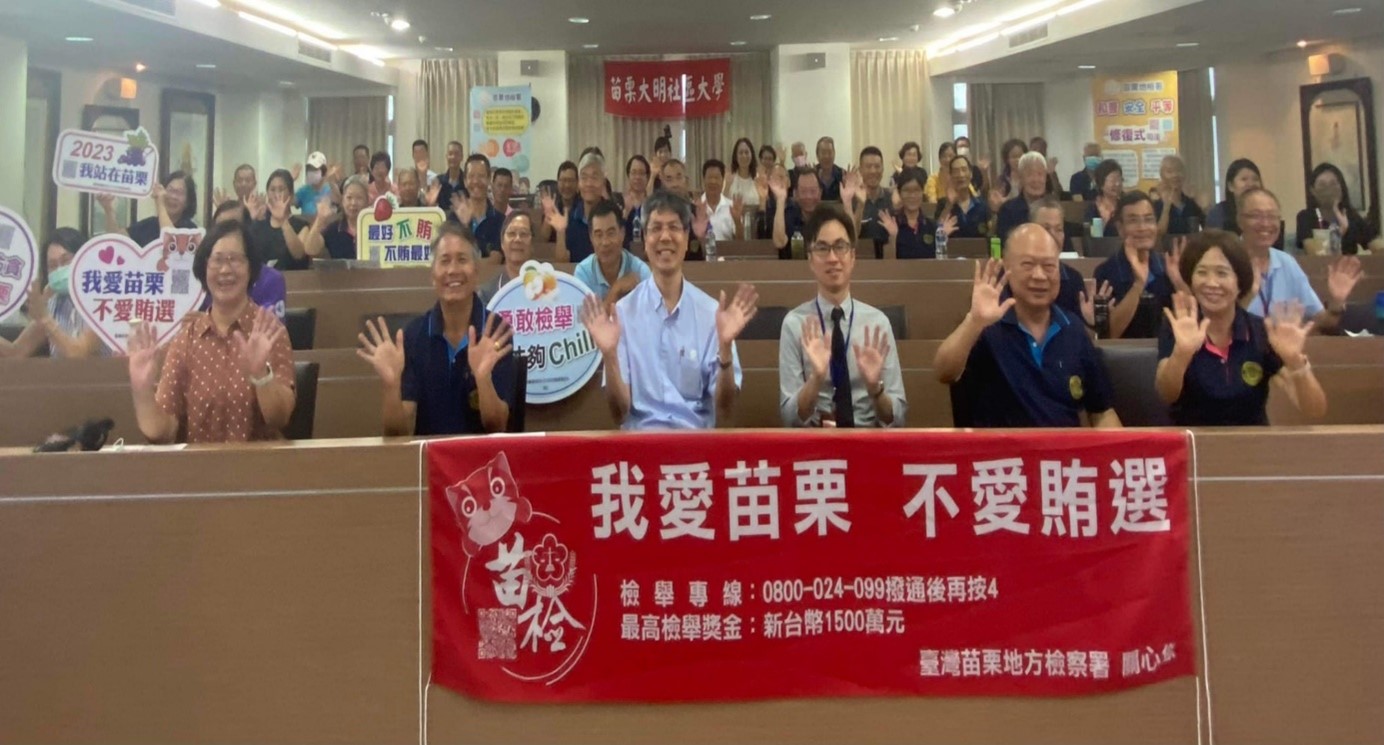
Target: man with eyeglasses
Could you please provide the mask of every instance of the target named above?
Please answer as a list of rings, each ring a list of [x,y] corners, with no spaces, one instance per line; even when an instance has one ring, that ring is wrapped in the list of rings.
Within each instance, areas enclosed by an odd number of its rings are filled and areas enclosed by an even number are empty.
[[[888,318],[879,310],[852,297],[849,285],[856,259],[854,220],[836,205],[819,205],[804,227],[810,267],[817,282],[817,297],[793,309],[783,320],[779,347],[780,413],[785,427],[903,427],[907,405],[895,339]]]
[[[1116,302],[1110,311],[1109,338],[1156,338],[1164,317],[1164,310],[1172,307],[1172,299],[1175,291],[1188,289],[1178,274],[1177,266],[1180,249],[1166,263],[1158,250],[1158,220],[1151,198],[1142,191],[1132,191],[1123,195],[1117,203],[1114,215],[1117,231],[1123,242],[1121,250],[1098,266],[1093,274],[1098,285],[1109,284]]]
[[[653,276],[641,282],[611,309],[593,295],[588,296],[582,311],[582,321],[603,358],[607,399],[615,422],[626,430],[673,429],[704,429],[729,425],[742,376],[734,343],[756,311],[758,297],[752,285],[741,284],[732,300],[722,291],[719,302],[684,279],[683,267],[688,249],[688,227],[692,220],[692,205],[686,198],[661,190],[650,197],[644,204],[644,242]]]

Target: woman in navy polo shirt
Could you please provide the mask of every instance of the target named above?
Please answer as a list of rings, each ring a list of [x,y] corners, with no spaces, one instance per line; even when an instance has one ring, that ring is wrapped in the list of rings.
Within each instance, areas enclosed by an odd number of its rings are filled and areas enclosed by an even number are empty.
[[[902,259],[936,258],[936,235],[939,225],[922,214],[923,195],[926,178],[925,172],[917,168],[905,168],[896,178],[900,203],[899,211],[882,211],[879,215],[880,223],[888,235],[884,256]],[[941,224],[949,236],[957,231],[957,224],[955,215],[948,215]]]
[[[1266,404],[1270,380],[1277,380],[1297,408],[1310,418],[1321,418],[1327,409],[1326,395],[1312,372],[1303,346],[1314,324],[1303,321],[1303,307],[1297,302],[1278,304],[1267,320],[1248,313],[1239,305],[1251,292],[1253,270],[1247,253],[1233,234],[1211,229],[1193,239],[1180,258],[1181,272],[1190,278],[1191,294],[1178,292],[1172,309],[1165,309],[1166,320],[1159,333],[1159,361],[1155,384],[1159,396],[1170,404],[1172,420],[1180,426],[1226,426],[1267,425]]]
[[[973,166],[967,156],[957,155],[950,160],[947,167],[949,178],[946,197],[938,205],[934,220],[943,221],[948,218],[955,218],[957,229],[955,236],[968,238],[987,237],[991,213],[984,200],[977,199],[972,187]]]

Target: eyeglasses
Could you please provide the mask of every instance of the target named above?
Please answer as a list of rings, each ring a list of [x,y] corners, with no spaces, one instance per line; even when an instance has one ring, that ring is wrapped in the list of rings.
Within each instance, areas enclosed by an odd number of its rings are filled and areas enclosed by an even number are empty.
[[[815,243],[811,246],[810,250],[813,255],[822,258],[826,258],[828,254],[834,254],[835,256],[843,258],[854,250],[854,245],[844,241],[840,241],[832,244],[820,243]]]
[[[248,262],[247,256],[240,254],[212,254],[209,258],[209,264],[214,267],[230,267],[237,268],[245,266]]]

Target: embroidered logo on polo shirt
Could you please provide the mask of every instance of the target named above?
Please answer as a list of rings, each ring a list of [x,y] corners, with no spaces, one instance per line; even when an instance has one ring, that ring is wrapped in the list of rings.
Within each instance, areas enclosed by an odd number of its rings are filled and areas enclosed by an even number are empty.
[[[1263,378],[1263,369],[1258,363],[1251,361],[1247,361],[1242,365],[1241,372],[1241,377],[1245,384],[1251,387],[1255,387],[1259,385]]]
[[[1069,378],[1069,390],[1073,399],[1078,401],[1082,399],[1084,395],[1084,390],[1082,381],[1079,376],[1074,375]]]

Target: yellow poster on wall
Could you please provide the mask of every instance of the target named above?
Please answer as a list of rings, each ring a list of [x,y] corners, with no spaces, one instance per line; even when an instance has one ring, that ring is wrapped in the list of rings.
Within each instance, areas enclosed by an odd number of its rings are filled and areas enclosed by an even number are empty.
[[[1160,165],[1164,156],[1177,154],[1179,148],[1177,71],[1168,71],[1141,75],[1099,76],[1093,79],[1094,130],[1105,159],[1116,160],[1122,167],[1126,191],[1136,188],[1146,191],[1156,186],[1160,179]]]

